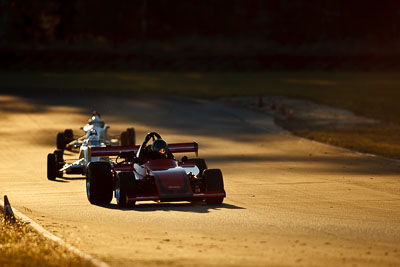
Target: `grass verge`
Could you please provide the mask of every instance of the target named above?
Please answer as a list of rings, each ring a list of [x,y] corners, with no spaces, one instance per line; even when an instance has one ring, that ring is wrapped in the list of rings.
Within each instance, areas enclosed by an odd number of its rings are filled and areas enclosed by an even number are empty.
[[[0,266],[94,266],[91,263],[79,257],[70,251],[54,242],[47,239],[27,225],[18,220],[14,223],[4,222],[2,207],[0,207],[1,214],[0,215]]]
[[[332,145],[347,148],[352,150],[370,154],[385,156],[389,158],[400,159],[400,136],[397,134],[400,130],[400,125],[391,123],[379,123],[373,127],[365,125],[359,125],[343,127],[342,128],[336,127],[321,126],[317,127],[313,126],[309,126],[305,123],[301,126],[292,126],[290,122],[277,123],[289,130],[294,134],[303,137]]]
[[[131,94],[144,93],[155,95],[179,95],[197,98],[209,98],[233,96],[279,95],[312,100],[317,103],[350,110],[357,114],[382,121],[377,127],[367,128],[358,126],[346,129],[322,128],[316,128],[304,126],[291,129],[295,134],[320,141],[369,153],[400,159],[400,141],[397,135],[400,126],[400,110],[399,106],[400,96],[400,75],[396,73],[368,72],[259,72],[252,73],[242,72],[238,73],[226,72],[219,73],[195,72],[88,72],[84,73],[70,72],[45,72],[0,72],[0,91],[11,92],[16,90],[31,91],[36,93],[52,91],[87,92],[104,92],[112,94],[118,94],[122,92]]]

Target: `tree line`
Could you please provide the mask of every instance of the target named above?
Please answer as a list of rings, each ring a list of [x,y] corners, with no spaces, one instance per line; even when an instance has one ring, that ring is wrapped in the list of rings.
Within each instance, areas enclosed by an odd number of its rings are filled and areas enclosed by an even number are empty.
[[[118,44],[134,40],[153,40],[168,39],[188,36],[213,37],[254,37],[264,40],[288,44],[310,43],[324,41],[340,41],[347,40],[381,42],[396,41],[400,39],[400,1],[311,0],[165,0],[120,0],[116,1],[102,0],[0,0],[0,37],[2,42],[62,42],[71,43],[92,38]]]

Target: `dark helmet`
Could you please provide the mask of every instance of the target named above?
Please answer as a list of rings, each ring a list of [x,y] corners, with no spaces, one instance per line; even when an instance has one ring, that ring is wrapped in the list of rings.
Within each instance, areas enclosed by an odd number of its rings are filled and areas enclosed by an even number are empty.
[[[158,139],[153,142],[152,147],[151,147],[153,152],[158,152],[162,154],[165,154],[167,152],[168,146],[166,142],[162,139]]]
[[[97,135],[97,131],[96,130],[92,128],[92,130],[91,128],[89,134],[90,136]]]
[[[99,126],[99,127],[103,128],[105,123],[104,122],[100,117],[96,116],[92,116],[88,121],[88,124],[91,125]]]
[[[100,118],[101,118],[100,112],[99,114],[98,112],[94,110],[92,113],[92,116],[96,116]]]

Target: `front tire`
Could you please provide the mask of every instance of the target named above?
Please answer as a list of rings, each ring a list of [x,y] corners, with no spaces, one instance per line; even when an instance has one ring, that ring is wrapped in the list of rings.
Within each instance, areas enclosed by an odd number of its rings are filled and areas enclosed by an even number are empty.
[[[136,185],[135,183],[136,181],[133,173],[129,172],[120,172],[118,175],[116,188],[115,193],[115,195],[118,207],[134,206],[135,205],[135,201],[128,201],[128,194],[134,194],[135,192]]]
[[[86,189],[88,201],[92,204],[108,204],[112,201],[113,185],[111,167],[108,162],[91,162],[88,166],[86,176]]]
[[[47,176],[48,180],[54,181],[56,178],[57,170],[57,166],[56,159],[54,154],[51,153],[47,155]]]
[[[59,132],[57,135],[56,142],[57,149],[64,150],[65,148],[66,143],[65,142],[65,134],[63,132]]]
[[[63,150],[58,150],[60,149],[54,151],[54,152],[56,164],[56,177],[62,178],[63,176],[63,171],[57,171],[62,168],[64,164],[63,154]]]
[[[57,163],[62,164],[64,163],[63,154],[63,150],[60,150],[58,149],[54,151],[55,158]]]
[[[222,172],[218,169],[208,169],[204,170],[203,175],[205,181],[206,187],[206,191],[224,191],[224,186]],[[218,205],[222,203],[223,201],[223,197],[208,197],[210,198],[206,198],[206,203],[209,205]]]

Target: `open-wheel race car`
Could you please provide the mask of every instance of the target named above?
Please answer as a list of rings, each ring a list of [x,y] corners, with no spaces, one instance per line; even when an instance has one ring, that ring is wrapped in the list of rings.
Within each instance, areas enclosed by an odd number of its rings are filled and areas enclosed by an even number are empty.
[[[90,153],[90,148],[97,147],[118,146],[120,142],[124,146],[130,145],[131,146],[135,144],[135,133],[132,127],[121,133],[121,139],[114,138],[110,138],[107,134],[108,125],[104,123],[100,116],[97,112],[93,112],[92,116],[89,120],[87,125],[81,128],[85,131],[85,135],[76,139],[73,139],[71,130],[66,129],[64,133],[58,133],[57,138],[57,147],[60,148],[47,155],[47,178],[50,180],[54,180],[58,177],[62,178],[64,174],[77,174],[86,175],[86,168],[90,162],[101,161],[109,161],[109,157],[92,157]],[[79,153],[79,159],[65,160],[64,157],[64,149]]]
[[[108,136],[108,129],[111,127],[105,123],[101,118],[100,114],[95,111],[93,111],[92,115],[85,126],[81,127],[81,130],[85,131],[84,135],[78,136],[74,136],[74,133],[72,129],[65,129],[64,132],[58,132],[56,139],[56,145],[58,150],[68,150],[74,152],[78,152],[80,147],[83,143],[85,139],[87,139],[92,132],[93,128],[95,130],[100,139],[100,142],[106,145],[119,146],[117,145],[128,146],[135,145],[135,132],[133,128],[129,128],[125,131],[121,132],[119,136]]]
[[[93,147],[90,151],[92,157],[116,157],[115,161],[108,160],[92,162],[88,164],[86,175],[86,188],[88,201],[93,204],[107,204],[111,202],[114,191],[117,205],[121,207],[132,206],[138,201],[172,202],[177,201],[203,201],[210,205],[221,204],[226,196],[222,173],[219,169],[208,169],[204,159],[196,158],[189,159],[184,155],[181,160],[176,160],[173,154],[191,152],[198,153],[198,146],[196,142],[167,144],[158,133],[152,132],[147,134],[141,146]],[[152,145],[147,144],[152,138]]]

